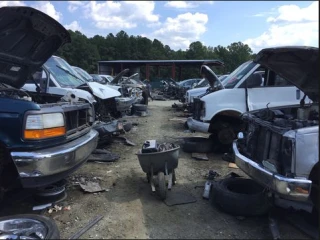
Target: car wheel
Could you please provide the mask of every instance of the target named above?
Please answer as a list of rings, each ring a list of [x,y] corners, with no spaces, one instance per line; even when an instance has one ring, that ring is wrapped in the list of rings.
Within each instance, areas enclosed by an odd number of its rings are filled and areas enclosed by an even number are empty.
[[[189,137],[191,138],[186,138],[184,139],[184,143],[182,144],[182,148],[184,152],[192,153],[196,152],[197,153],[207,153],[212,152],[213,148],[213,143],[211,139],[200,137]]]
[[[3,217],[0,218],[0,238],[7,239],[60,239],[60,234],[57,226],[53,219],[40,215],[32,214],[21,214],[19,215],[15,215]]]
[[[133,104],[134,111],[147,111],[147,105],[141,104]]]
[[[229,177],[218,182],[214,182],[212,185],[212,190],[210,196],[210,201],[215,205],[225,212],[233,215],[240,216],[254,216],[263,215],[267,213],[271,205],[268,197],[266,193],[264,188],[253,180],[249,179]]]

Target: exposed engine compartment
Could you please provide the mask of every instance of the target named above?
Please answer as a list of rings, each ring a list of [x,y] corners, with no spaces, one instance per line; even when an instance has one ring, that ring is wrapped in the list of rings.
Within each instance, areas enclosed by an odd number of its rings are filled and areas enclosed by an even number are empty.
[[[253,117],[257,117],[258,119],[262,120],[261,124],[267,126],[271,124],[276,127],[283,128],[286,130],[290,129],[291,130],[307,127],[319,125],[319,114],[318,105],[310,105],[312,106],[300,107],[285,108],[277,109],[264,109],[257,112],[253,114]]]
[[[287,176],[291,176],[291,166],[294,143],[291,139],[285,136],[285,133],[291,130],[296,130],[302,128],[310,127],[319,125],[319,115],[318,104],[303,107],[299,106],[286,107],[274,109],[264,109],[254,112],[245,113],[242,118],[245,124],[244,138],[239,140],[238,143],[239,150],[242,154],[272,171],[280,173]]]

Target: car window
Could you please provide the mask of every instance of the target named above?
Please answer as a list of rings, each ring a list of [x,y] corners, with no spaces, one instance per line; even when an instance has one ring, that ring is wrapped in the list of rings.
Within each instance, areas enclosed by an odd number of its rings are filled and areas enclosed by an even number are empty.
[[[234,88],[234,86],[238,84],[244,76],[254,68],[257,64],[251,61],[247,61],[249,62],[246,62],[241,65],[236,69],[225,79],[225,83],[224,87],[227,88]]]
[[[278,75],[276,75],[275,82],[274,86],[293,86],[293,84],[291,84],[291,83],[280,76]]]

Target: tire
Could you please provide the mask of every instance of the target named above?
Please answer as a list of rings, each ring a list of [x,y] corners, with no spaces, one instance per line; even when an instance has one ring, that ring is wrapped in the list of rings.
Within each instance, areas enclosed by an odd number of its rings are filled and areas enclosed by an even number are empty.
[[[158,187],[157,191],[160,198],[162,200],[166,199],[166,185],[165,176],[163,172],[159,172],[157,176],[158,178]]]
[[[130,122],[126,122],[128,123],[123,123],[123,129],[125,132],[129,132],[132,128],[132,123]]]
[[[231,178],[224,179],[218,182],[214,182],[212,186],[212,193],[210,197],[210,201],[215,205],[225,212],[233,215],[240,216],[257,216],[266,214],[271,206],[268,197],[264,191],[264,188],[253,180],[251,179],[237,178],[229,177]]]
[[[135,111],[147,111],[147,105],[141,104],[133,104],[133,107]]]
[[[47,229],[47,233],[45,235],[44,239],[60,239],[60,233],[58,228],[54,220],[45,216],[34,214],[17,214],[19,215],[15,215],[3,217],[0,218],[0,226],[3,226],[2,222],[7,221],[18,219],[28,219],[35,220],[41,223]],[[13,227],[17,227],[18,222],[17,224],[13,224]],[[2,230],[6,230],[4,229],[0,229],[0,233]],[[8,226],[10,226],[9,223]]]
[[[184,152],[191,153],[195,153],[193,152],[200,153],[207,153],[212,152],[214,145],[213,147],[213,143],[211,139],[200,137],[191,137],[185,139],[183,145],[182,143],[182,148]]]

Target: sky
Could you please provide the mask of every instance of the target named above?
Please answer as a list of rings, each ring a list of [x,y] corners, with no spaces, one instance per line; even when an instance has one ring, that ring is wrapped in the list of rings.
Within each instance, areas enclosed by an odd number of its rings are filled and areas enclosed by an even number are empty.
[[[106,36],[110,33],[116,34],[123,29],[128,35],[147,37],[152,40],[156,38],[166,45],[175,50],[187,50],[191,42],[200,41],[205,45],[215,47],[219,45],[226,47],[234,42],[242,42],[249,45],[255,54],[263,48],[279,46],[300,45],[319,47],[319,1],[0,1],[0,7],[7,6],[18,6],[27,5],[44,12],[61,23],[65,27],[74,31],[77,30],[89,37],[96,35]]]

